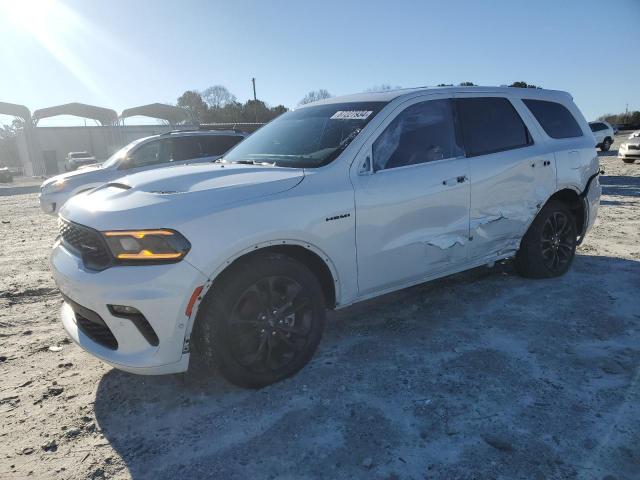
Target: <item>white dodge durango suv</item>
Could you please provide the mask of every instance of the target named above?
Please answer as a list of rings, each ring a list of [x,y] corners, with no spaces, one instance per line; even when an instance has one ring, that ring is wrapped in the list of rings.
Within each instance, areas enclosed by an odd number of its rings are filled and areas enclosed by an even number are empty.
[[[146,374],[183,372],[190,366],[216,369],[231,382],[248,387],[260,387],[293,375],[311,359],[323,333],[326,308],[339,308],[385,293],[513,256],[520,274],[537,279],[561,275],[569,269],[577,247],[595,220],[600,199],[599,165],[591,130],[569,94],[557,91],[490,87],[424,88],[353,95],[316,102],[282,115],[246,139],[214,163],[165,168],[136,174],[72,198],[60,211],[60,234],[51,256],[54,278],[65,299],[60,315],[68,336],[89,352],[119,369]]]

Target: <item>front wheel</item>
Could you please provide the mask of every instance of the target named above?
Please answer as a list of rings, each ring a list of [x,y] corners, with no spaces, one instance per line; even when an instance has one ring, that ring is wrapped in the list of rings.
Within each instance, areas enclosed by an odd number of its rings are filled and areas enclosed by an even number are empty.
[[[612,142],[610,138],[605,138],[601,145],[600,150],[604,152],[609,151],[612,144]]]
[[[525,277],[536,278],[548,278],[563,275],[569,268],[574,258],[577,242],[576,224],[572,213],[564,203],[556,201],[551,201],[540,211],[522,240],[520,248],[516,255],[515,264],[518,273]]]
[[[196,368],[201,371],[205,369],[209,372],[216,368],[227,380],[242,387],[259,388],[279,381],[295,374],[311,359],[319,343],[324,327],[326,310],[323,292],[317,279],[307,267],[291,257],[279,254],[257,254],[251,258],[234,265],[212,288],[205,298],[199,311],[192,337]]]

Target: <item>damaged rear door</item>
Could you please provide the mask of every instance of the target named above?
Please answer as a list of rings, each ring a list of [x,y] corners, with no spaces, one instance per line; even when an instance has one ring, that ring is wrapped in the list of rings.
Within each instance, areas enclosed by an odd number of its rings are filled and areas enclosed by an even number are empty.
[[[537,192],[537,170],[553,168],[553,155],[540,155],[530,131],[511,101],[507,98],[483,93],[456,94],[457,111],[469,164],[471,189],[469,259],[476,259],[509,253],[518,249],[520,240],[537,211],[540,202]]]
[[[380,126],[363,147],[352,167],[351,176],[355,192],[356,220],[356,237],[359,291],[362,295],[417,281],[427,276],[452,269],[466,261],[469,220],[469,202],[470,194],[468,164],[458,132],[455,127],[453,101],[442,95],[431,95],[410,100],[399,106]]]

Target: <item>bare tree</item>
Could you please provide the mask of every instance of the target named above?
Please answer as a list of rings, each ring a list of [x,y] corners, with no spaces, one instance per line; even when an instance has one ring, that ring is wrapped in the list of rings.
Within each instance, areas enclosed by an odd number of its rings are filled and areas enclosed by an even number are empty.
[[[318,90],[311,91],[297,104],[301,105],[313,102],[324,99],[331,98],[332,95],[325,89],[320,89]]]
[[[223,108],[228,104],[236,101],[236,96],[231,93],[224,85],[215,85],[205,89],[201,93],[201,95],[206,104],[211,108]]]

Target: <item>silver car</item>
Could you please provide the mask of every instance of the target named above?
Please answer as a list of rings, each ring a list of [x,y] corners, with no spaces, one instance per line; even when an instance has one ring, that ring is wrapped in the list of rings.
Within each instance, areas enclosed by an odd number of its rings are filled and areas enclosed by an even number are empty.
[[[52,177],[42,184],[39,198],[41,208],[45,213],[56,215],[61,206],[70,198],[79,193],[87,191],[126,175],[167,166],[187,163],[206,162],[215,160],[246,137],[246,133],[233,130],[214,130],[210,131],[177,131],[139,139],[127,145],[112,155],[106,162]]]

